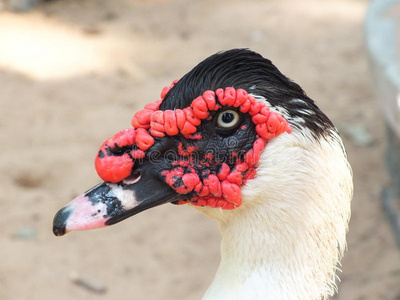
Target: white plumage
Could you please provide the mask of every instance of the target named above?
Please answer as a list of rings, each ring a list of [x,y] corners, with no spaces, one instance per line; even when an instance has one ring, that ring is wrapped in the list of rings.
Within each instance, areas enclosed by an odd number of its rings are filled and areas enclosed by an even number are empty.
[[[353,191],[352,174],[339,137],[333,132],[326,136],[316,140],[308,129],[293,130],[292,134],[283,134],[270,142],[262,154],[256,178],[248,182],[242,189],[243,206],[230,212],[205,207],[196,209],[218,221],[222,237],[221,254],[221,263],[214,280],[203,299],[308,299],[324,299],[333,294],[336,289],[335,278],[336,266],[339,262],[346,247],[345,237],[350,216],[350,203]]]

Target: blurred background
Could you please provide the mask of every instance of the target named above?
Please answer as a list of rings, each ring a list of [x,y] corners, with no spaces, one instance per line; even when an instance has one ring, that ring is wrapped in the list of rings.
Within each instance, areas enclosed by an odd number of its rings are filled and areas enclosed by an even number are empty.
[[[52,235],[52,219],[57,210],[73,198],[99,182],[93,163],[96,152],[104,140],[124,128],[130,127],[131,116],[145,104],[159,99],[161,89],[173,80],[182,76],[201,60],[218,51],[239,47],[251,48],[271,60],[283,73],[297,82],[334,122],[341,132],[354,172],[355,193],[352,206],[353,210],[348,237],[348,250],[343,261],[339,296],[335,300],[400,299],[400,253],[388,221],[381,208],[380,192],[388,182],[384,163],[385,129],[379,102],[374,98],[364,39],[363,24],[368,4],[367,0],[327,1],[209,0],[200,1],[176,0],[63,0],[40,3],[20,9],[3,0],[0,10],[0,244],[0,299],[199,299],[211,282],[219,263],[219,235],[217,224],[188,207],[168,205],[149,210],[112,227],[97,231],[75,232],[59,238]],[[15,10],[30,10],[22,13]]]

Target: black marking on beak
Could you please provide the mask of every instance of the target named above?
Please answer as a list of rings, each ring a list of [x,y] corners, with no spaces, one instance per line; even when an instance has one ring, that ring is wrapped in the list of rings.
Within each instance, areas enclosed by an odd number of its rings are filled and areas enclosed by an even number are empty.
[[[65,234],[66,232],[66,227],[67,221],[70,216],[72,212],[68,207],[65,207],[58,211],[58,212],[55,216],[53,222],[53,231],[54,235],[59,236],[61,236]]]
[[[182,199],[182,195],[177,194],[171,199],[162,199],[159,201],[144,201],[134,208],[130,210],[127,210],[123,212],[118,215],[111,218],[104,224],[108,225],[112,225],[120,222],[130,217],[146,210],[166,203],[173,202],[177,201]]]

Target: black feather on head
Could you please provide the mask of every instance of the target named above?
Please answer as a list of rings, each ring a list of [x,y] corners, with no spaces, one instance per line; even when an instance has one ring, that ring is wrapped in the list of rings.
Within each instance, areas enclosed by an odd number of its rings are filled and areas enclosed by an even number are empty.
[[[215,90],[219,88],[234,87],[236,90],[240,88],[245,90],[250,94],[263,97],[270,105],[278,110],[287,112],[287,118],[289,123],[295,127],[308,127],[314,135],[322,135],[334,127],[332,123],[318,107],[313,100],[309,98],[299,85],[292,81],[284,75],[273,65],[271,61],[263,57],[259,54],[248,49],[233,49],[226,51],[217,53],[205,59],[179,80],[166,96],[160,107],[161,110],[174,109],[178,108],[182,109],[189,106],[193,100],[207,90]]]

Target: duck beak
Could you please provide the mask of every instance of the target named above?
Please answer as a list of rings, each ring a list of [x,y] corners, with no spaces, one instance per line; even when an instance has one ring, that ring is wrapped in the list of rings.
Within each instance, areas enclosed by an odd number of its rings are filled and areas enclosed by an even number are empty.
[[[149,168],[145,171],[136,171],[130,176],[123,181],[116,183],[103,182],[77,197],[56,213],[53,222],[53,233],[57,236],[61,236],[71,231],[86,230],[100,228],[115,224],[131,216],[148,209],[162,204],[179,200],[182,196],[178,194],[165,183],[160,180],[156,175],[153,168]]]

